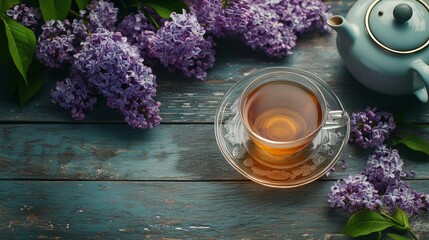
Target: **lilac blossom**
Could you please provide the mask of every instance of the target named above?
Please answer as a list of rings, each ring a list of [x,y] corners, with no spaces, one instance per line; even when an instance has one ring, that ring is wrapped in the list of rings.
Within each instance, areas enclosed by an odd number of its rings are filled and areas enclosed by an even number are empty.
[[[11,8],[6,11],[6,15],[10,17],[14,20],[22,24],[22,25],[35,31],[38,21],[41,18],[39,9],[37,8],[30,7],[25,4],[18,4],[11,7]]]
[[[328,201],[331,207],[333,208],[337,207],[342,208],[352,213],[362,209],[367,209],[374,210],[381,206],[380,195],[379,197],[378,192],[374,187],[368,180],[366,176],[362,174],[358,174],[354,176],[350,176],[342,181],[338,181],[332,186],[330,191],[328,194]]]
[[[364,112],[352,113],[351,120],[351,130],[349,142],[356,143],[364,148],[367,148],[381,146],[390,135],[394,131],[396,127],[392,113],[384,112],[385,111],[377,112],[376,108],[367,107]]]
[[[330,10],[330,6],[323,3],[323,1],[317,0],[289,0],[285,1],[268,1],[268,2],[280,17],[281,21],[288,27],[292,29],[296,33],[304,33],[313,29],[319,29],[322,31],[327,31],[330,29],[327,23],[328,18],[332,15]],[[258,1],[265,4],[266,0]]]
[[[318,28],[326,32],[329,28],[326,21],[332,14],[329,6],[318,0],[290,0],[286,1],[274,0],[269,1],[263,0],[257,0],[251,2],[250,13],[252,16],[252,20],[248,22],[246,29],[243,34],[246,44],[253,49],[260,49],[266,52],[268,56],[277,57],[284,57],[293,53],[292,49],[296,46],[297,35],[311,30],[315,28]]]
[[[373,155],[369,157],[365,170],[361,173],[355,176],[349,176],[348,179],[344,179],[344,184],[340,181],[336,182],[331,188],[331,190],[328,194],[328,201],[331,207],[338,207],[343,208],[350,212],[354,212],[360,209],[381,210],[385,210],[393,212],[399,207],[410,215],[417,214],[421,211],[429,209],[429,195],[411,190],[410,186],[400,178],[406,176],[402,168],[403,162],[399,155],[397,150],[388,148],[384,145],[376,148]],[[362,204],[358,205],[356,199],[362,196],[366,196],[364,202],[372,204],[366,205]],[[372,195],[367,193],[372,191]]]
[[[117,21],[118,10],[113,3],[108,0],[91,0],[91,2],[87,5],[88,15],[87,17],[89,21],[88,27],[91,32],[95,32],[97,28],[104,28],[110,31],[115,30],[115,25]]]
[[[382,198],[384,204],[390,211],[394,211],[396,208],[400,208],[406,212],[410,215],[414,215],[419,213],[423,210],[429,210],[429,194],[420,193],[416,191],[411,190],[410,186],[402,181],[401,181],[394,185],[390,185],[387,189]]]
[[[192,2],[190,9],[196,15],[198,20],[208,32],[218,37],[222,37],[229,33],[243,35],[244,42],[254,50],[263,50],[268,56],[275,57],[283,57],[292,54],[297,40],[297,35],[318,28],[324,31],[328,31],[329,27],[326,22],[331,14],[330,7],[319,0],[289,0],[285,1],[275,0],[258,0],[254,1],[244,0],[196,0]]]
[[[149,55],[158,59],[162,65],[172,71],[176,70],[180,70],[185,76],[189,77],[194,76],[199,79],[205,80],[207,76],[207,70],[213,66],[215,60],[214,56],[215,52],[214,47],[214,43],[210,37],[204,38],[205,31],[201,25],[198,22],[195,15],[187,13],[184,10],[182,14],[172,13],[171,16],[171,21],[166,21],[161,29],[151,36],[149,36]]]
[[[139,36],[142,32],[147,31],[149,31],[156,32],[156,28],[145,15],[142,11],[138,11],[137,13],[134,13],[126,16],[117,27],[117,31],[121,32],[121,34],[125,37],[127,37],[127,41],[131,44],[139,43]]]
[[[88,35],[86,27],[82,20],[74,19],[72,23],[67,19],[63,21],[57,20],[51,20],[47,22],[41,27],[43,31],[38,38],[36,46],[36,58],[47,67],[58,68],[65,65],[70,65],[73,59],[73,55],[80,51],[80,43],[84,41]]]
[[[145,59],[145,63],[150,65],[154,65],[155,59],[150,57],[148,53],[149,37],[154,35],[157,30],[156,28],[149,20],[141,10],[139,12],[131,14],[125,17],[118,26],[117,31],[121,32],[122,35],[127,38],[127,40],[130,44],[135,46],[139,49],[141,57]]]
[[[96,103],[97,99],[94,95],[96,92],[92,86],[86,82],[85,78],[81,76],[78,72],[71,70],[71,76],[62,81],[57,82],[55,89],[51,90],[52,102],[57,104],[65,109],[70,109],[72,117],[77,120],[82,120],[86,117],[84,112],[87,110],[93,110],[93,108]]]
[[[218,37],[222,37],[229,33],[243,33],[247,30],[246,26],[253,16],[250,11],[250,0],[235,0],[231,1],[219,0],[196,0],[190,7],[191,13],[195,14],[199,23],[203,26],[206,31]]]
[[[261,3],[259,4],[252,4],[250,10],[253,17],[251,21],[247,24],[246,29],[243,34],[245,43],[254,50],[263,50],[268,56],[275,57],[284,57],[293,53],[292,49],[295,47],[297,38],[296,34],[282,22],[280,17],[270,5]]]
[[[143,60],[138,53],[137,49],[126,42],[126,38],[122,36],[119,32],[114,33],[100,27],[96,32],[92,33],[82,45],[81,51],[74,56],[75,58],[72,68],[86,79],[86,84],[99,94],[105,97],[109,107],[119,110],[128,124],[136,128],[151,128],[159,124],[161,120],[159,113],[160,103],[152,99],[156,94],[156,81],[151,69],[143,64]],[[62,101],[57,101],[61,107]],[[59,98],[62,100],[67,98]]]
[[[405,172],[403,172],[403,165],[404,163],[396,149],[392,149],[388,148],[384,145],[383,145],[376,148],[373,154],[368,158],[367,165],[363,173],[368,177],[368,179],[380,193],[384,193],[389,186],[397,185],[401,181],[401,177],[405,177]]]

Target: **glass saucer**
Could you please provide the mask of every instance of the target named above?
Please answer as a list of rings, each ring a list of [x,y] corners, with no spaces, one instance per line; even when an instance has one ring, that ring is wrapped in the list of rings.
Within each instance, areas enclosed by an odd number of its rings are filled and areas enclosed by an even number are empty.
[[[286,188],[290,188],[305,185],[321,177],[329,170],[333,167],[340,157],[343,150],[348,141],[350,130],[350,124],[349,122],[343,127],[332,129],[322,129],[312,143],[299,153],[285,160],[285,162],[278,161],[274,161],[259,153],[250,149],[254,149],[241,120],[238,108],[238,104],[241,93],[250,82],[261,75],[273,72],[292,72],[300,74],[312,79],[325,96],[329,110],[341,110],[346,111],[343,104],[335,92],[321,79],[317,76],[309,72],[298,69],[283,67],[274,67],[260,70],[251,74],[246,78],[233,85],[224,95],[216,112],[214,126],[216,141],[223,155],[228,162],[232,166],[245,177],[255,182],[269,187]]]

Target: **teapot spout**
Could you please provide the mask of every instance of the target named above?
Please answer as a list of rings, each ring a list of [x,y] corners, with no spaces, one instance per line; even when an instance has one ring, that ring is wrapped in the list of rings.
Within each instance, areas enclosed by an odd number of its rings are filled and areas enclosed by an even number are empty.
[[[335,16],[331,16],[327,21],[327,24],[333,29],[334,29],[337,33],[340,40],[346,43],[352,44],[356,38],[357,34],[355,29],[352,24],[351,24],[343,17],[339,15],[333,15]]]

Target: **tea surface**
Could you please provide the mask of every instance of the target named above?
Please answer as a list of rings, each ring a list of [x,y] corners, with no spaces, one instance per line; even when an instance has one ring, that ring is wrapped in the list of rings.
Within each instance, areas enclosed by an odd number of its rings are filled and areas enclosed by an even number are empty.
[[[249,125],[256,134],[266,139],[274,141],[291,141],[301,139],[313,131],[318,127],[322,120],[321,106],[317,98],[314,94],[304,87],[296,84],[279,81],[275,81],[258,87],[251,92],[247,97],[245,103],[245,111]]]

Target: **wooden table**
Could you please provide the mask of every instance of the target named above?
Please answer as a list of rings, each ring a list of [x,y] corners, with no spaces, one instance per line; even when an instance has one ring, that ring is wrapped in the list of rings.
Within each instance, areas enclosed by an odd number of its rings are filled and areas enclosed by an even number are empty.
[[[68,112],[51,103],[49,92],[55,81],[61,79],[61,73],[46,72],[48,80],[41,91],[22,109],[13,101],[7,100],[4,78],[1,82],[0,113],[0,239],[161,239],[343,239],[341,232],[349,216],[341,210],[328,208],[327,193],[337,179],[362,171],[369,153],[349,144],[342,155],[349,166],[345,169],[338,168],[335,173],[303,187],[292,189],[274,189],[259,185],[244,178],[226,162],[216,144],[213,128],[214,113],[223,95],[232,85],[257,69],[273,66],[283,66],[301,68],[316,74],[326,81],[341,97],[349,113],[361,111],[367,106],[374,106],[387,111],[406,111],[407,126],[398,126],[397,134],[415,133],[429,141],[429,130],[409,125],[414,123],[429,124],[429,104],[420,104],[414,96],[392,97],[378,94],[364,87],[352,77],[340,59],[335,46],[335,33],[326,34],[312,33],[300,38],[292,56],[281,60],[271,59],[247,49],[237,40],[218,41],[215,67],[211,70],[207,82],[186,79],[179,74],[158,73],[158,100],[162,102],[161,114],[164,120],[160,126],[150,130],[135,130],[124,123],[119,113],[107,108],[103,102],[82,122],[72,121]],[[417,176],[407,180],[415,190],[429,192],[429,157],[397,146],[405,162],[405,168],[417,171]],[[429,239],[429,213],[412,219],[412,226],[421,239]],[[345,15],[354,1],[331,1],[333,13]]]

